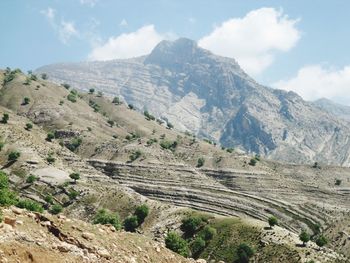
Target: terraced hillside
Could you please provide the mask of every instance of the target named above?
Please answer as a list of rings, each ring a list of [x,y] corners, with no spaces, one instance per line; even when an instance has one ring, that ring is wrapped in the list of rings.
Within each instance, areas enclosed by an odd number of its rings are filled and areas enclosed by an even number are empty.
[[[49,193],[56,202],[62,205],[67,216],[91,221],[100,207],[119,212],[122,220],[129,216],[138,204],[146,203],[152,208],[149,217],[138,231],[162,242],[168,230],[178,230],[182,219],[190,208],[214,215],[218,218],[235,216],[241,218],[243,223],[248,225],[247,230],[256,233],[239,241],[252,243],[258,252],[256,256],[257,262],[282,258],[282,253],[274,253],[275,248],[282,246],[281,251],[288,251],[295,256],[295,260],[317,259],[319,255],[313,242],[306,248],[296,248],[297,234],[303,229],[307,229],[310,233],[318,231],[318,226],[329,229],[339,227],[336,218],[345,218],[349,210],[350,169],[318,165],[300,166],[282,164],[265,160],[229,149],[221,149],[209,141],[202,141],[190,134],[180,133],[163,123],[158,122],[150,117],[151,113],[142,115],[122,104],[112,102],[112,98],[105,97],[98,94],[83,94],[38,78],[27,81],[32,77],[16,72],[12,80],[3,84],[0,90],[0,115],[9,114],[9,122],[0,124],[1,140],[0,162],[3,170],[8,174],[12,187],[22,197],[34,200],[49,208],[46,198]],[[265,230],[267,217],[274,215],[279,219],[281,227],[273,231]],[[344,257],[325,247],[324,252],[329,262],[344,262]],[[331,239],[330,246],[348,256],[347,245],[337,245],[337,239]],[[16,162],[7,162],[10,151],[19,151],[21,155]],[[79,172],[82,178],[75,184],[68,176],[73,172]],[[1,72],[0,82],[10,73]],[[27,180],[32,174],[37,178],[34,182]],[[218,245],[211,247],[213,251],[218,249]],[[72,192],[78,193],[72,197]]]

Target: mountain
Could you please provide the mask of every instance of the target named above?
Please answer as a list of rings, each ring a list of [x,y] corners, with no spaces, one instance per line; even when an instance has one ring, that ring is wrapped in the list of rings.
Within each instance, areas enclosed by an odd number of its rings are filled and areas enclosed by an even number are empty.
[[[174,254],[163,246],[176,250],[176,246],[164,244],[168,231],[175,231],[180,245],[188,246],[186,254],[196,259],[204,259],[208,262],[235,262],[238,256],[237,248],[244,242],[256,251],[251,260],[255,262],[349,262],[350,253],[349,232],[349,220],[350,169],[345,167],[333,167],[322,165],[297,165],[285,164],[224,149],[197,138],[190,134],[180,132],[154,120],[149,114],[141,114],[124,104],[97,93],[84,93],[68,87],[52,83],[33,74],[26,75],[17,70],[0,71],[0,221],[0,252],[2,261],[14,262],[109,262],[196,262]],[[141,205],[146,205],[150,212],[137,227],[135,233],[127,233],[119,228],[125,220],[134,218],[135,210]],[[316,236],[304,247],[300,246],[299,234],[302,229]],[[321,232],[329,238],[329,245],[319,249],[314,241]],[[190,236],[181,224],[188,219],[195,224],[200,224]],[[273,214],[278,220],[278,226],[269,229],[267,221]],[[200,251],[193,244],[198,243],[197,237],[205,237],[205,243],[201,242]],[[102,208],[104,220],[95,221]],[[72,180],[71,173],[80,175],[79,180]],[[210,236],[205,234],[209,228]]]
[[[119,96],[128,103],[140,110],[147,110],[158,117],[174,124],[177,129],[185,130],[218,143],[226,147],[232,147],[278,160],[296,163],[310,163],[315,161],[328,164],[350,165],[350,126],[347,122],[328,113],[311,103],[305,101],[295,93],[272,89],[259,84],[246,74],[234,59],[217,56],[201,48],[192,40],[181,38],[175,41],[161,41],[149,55],[132,59],[90,62],[57,64],[41,67],[35,72],[48,74],[50,80],[61,83],[66,82],[79,89],[86,90],[93,88],[112,96]]]
[[[350,106],[348,106],[333,102],[334,101],[324,98],[320,99],[319,99],[313,102],[314,105],[327,112],[339,118],[341,118],[345,120],[350,121]]]

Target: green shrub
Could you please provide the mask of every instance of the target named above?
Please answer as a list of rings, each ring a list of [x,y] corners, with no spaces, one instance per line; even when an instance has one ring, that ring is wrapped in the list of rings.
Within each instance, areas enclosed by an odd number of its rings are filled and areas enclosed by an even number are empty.
[[[149,207],[145,204],[138,206],[136,209],[134,214],[137,218],[140,225],[144,222],[145,218],[148,216],[149,212]]]
[[[95,90],[94,88],[90,88],[89,90],[89,94],[94,94]]]
[[[173,141],[163,140],[160,142],[160,146],[164,149],[167,149],[173,151],[175,150],[178,144],[178,142],[177,141]]]
[[[73,103],[75,103],[77,100],[77,95],[71,92],[71,93],[68,94],[67,99]]]
[[[8,177],[6,173],[2,171],[0,171],[0,190],[4,189],[8,189],[9,186]]]
[[[70,85],[66,83],[63,83],[62,85],[65,89],[69,90],[70,89]]]
[[[206,245],[205,239],[204,241],[203,238],[199,237],[195,237],[197,238],[192,242],[190,247],[191,247],[192,256],[195,258],[197,258],[204,249]]]
[[[144,115],[147,121],[148,120],[155,120],[155,117],[152,115],[146,110],[145,112],[144,110]]]
[[[46,73],[42,73],[41,76],[41,77],[43,80],[47,80],[48,79],[48,75]]]
[[[130,216],[125,219],[123,224],[124,226],[125,231],[131,232],[135,232],[136,228],[140,225],[139,224],[137,216]]]
[[[29,211],[40,212],[40,213],[43,212],[44,209],[43,208],[40,204],[34,201],[27,199],[20,199],[16,205],[17,207],[29,210]]]
[[[189,252],[188,243],[176,233],[174,232],[169,232],[166,237],[165,240],[166,247],[171,250],[185,257],[187,257],[189,256]]]
[[[35,182],[38,178],[37,177],[33,175],[29,175],[26,179],[26,183],[30,183],[31,184]]]
[[[169,129],[173,129],[174,128],[173,124],[172,124],[169,122],[167,122],[167,128]]]
[[[114,97],[112,103],[116,105],[118,105],[122,104],[122,103],[119,98],[120,97]]]
[[[155,138],[152,138],[150,139],[145,143],[149,146],[159,141]]]
[[[0,206],[5,206],[16,205],[18,201],[16,193],[6,188],[2,189],[0,189]]]
[[[199,228],[202,222],[202,220],[200,217],[196,216],[190,216],[182,220],[181,229],[185,234],[187,236],[193,236]]]
[[[52,153],[49,153],[47,159],[46,157],[46,161],[50,164],[54,163],[56,160],[53,156]]]
[[[129,157],[129,161],[132,162],[139,158],[140,156],[141,158],[142,152],[140,150],[136,150],[132,152]]]
[[[132,132],[126,136],[125,139],[127,139],[129,141],[139,138],[140,138],[140,135],[137,133]]]
[[[320,247],[321,247],[325,246],[328,242],[328,240],[325,236],[321,235],[316,239],[316,244]]]
[[[73,173],[72,173],[68,176],[75,181],[73,182],[76,183],[76,181],[80,179],[80,174],[75,172]]]
[[[119,230],[121,227],[119,215],[116,213],[111,213],[104,209],[102,209],[98,211],[94,218],[93,223],[96,224],[110,224],[114,226],[116,230]]]
[[[33,124],[31,123],[26,123],[26,125],[25,129],[29,131],[33,128]]]
[[[107,122],[112,128],[114,126],[115,122],[112,120],[108,120]]]
[[[132,104],[128,104],[128,108],[131,110],[134,110],[134,106]]]
[[[198,158],[196,167],[198,167],[198,168],[203,166],[205,162],[205,159],[203,157],[199,157],[201,158]]]
[[[207,241],[212,239],[217,233],[217,230],[214,228],[209,226],[205,226],[202,232],[201,233],[201,237],[202,235],[203,239]]]
[[[233,153],[234,152],[234,148],[228,148],[225,150],[229,153]],[[223,149],[225,149],[224,147]]]
[[[48,132],[47,135],[46,140],[50,142],[55,138],[54,132]]]
[[[268,218],[268,222],[270,227],[271,228],[276,225],[278,225],[278,221],[276,217],[272,216]]]
[[[11,151],[8,156],[8,161],[17,161],[21,154],[20,152],[16,151]]]
[[[2,119],[1,123],[2,122],[4,124],[8,123],[9,118],[9,114],[5,113],[4,112]]]
[[[335,185],[337,186],[341,185],[342,181],[343,180],[337,179],[335,181]]]
[[[30,74],[30,80],[35,81],[37,81],[37,76],[34,74]]]
[[[30,77],[26,77],[26,79],[24,83],[22,84],[26,85],[30,85],[31,81],[31,78]]]
[[[53,196],[50,194],[46,195],[44,198],[45,202],[47,202],[49,204],[53,204]]]
[[[0,152],[2,150],[5,145],[5,143],[1,141],[0,142]]]
[[[242,243],[238,246],[237,250],[237,254],[238,260],[239,263],[248,263],[250,258],[254,255],[254,250],[248,245],[244,243]]]
[[[73,200],[77,198],[79,194],[79,192],[71,188],[69,191],[68,195],[71,201],[72,200]]]
[[[62,212],[63,211],[63,207],[59,204],[54,204],[50,209],[50,213],[56,215]]]
[[[66,147],[73,152],[77,150],[76,149],[80,146],[82,142],[82,138],[78,137],[74,137],[76,138],[73,138],[70,142],[66,144]]]
[[[256,165],[257,161],[255,158],[252,158],[249,163],[249,165],[254,166]]]
[[[26,105],[30,103],[30,98],[28,97],[24,97],[22,104],[22,105]]]

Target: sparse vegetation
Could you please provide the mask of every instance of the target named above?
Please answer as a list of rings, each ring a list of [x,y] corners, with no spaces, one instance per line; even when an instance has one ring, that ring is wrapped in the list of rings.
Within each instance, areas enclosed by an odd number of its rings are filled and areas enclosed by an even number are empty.
[[[160,146],[164,149],[169,149],[167,150],[175,151],[176,148],[178,144],[178,142],[176,141],[163,140],[160,142]]]
[[[109,127],[113,127],[115,123],[113,120],[108,120],[107,123],[111,126]]]
[[[53,154],[51,153],[49,153],[46,159],[46,160],[49,164],[53,164],[56,160],[53,156]]]
[[[75,152],[79,147],[82,143],[82,138],[78,137],[74,137],[76,138],[73,138],[70,142],[66,143],[66,147],[73,152]]]
[[[23,200],[19,200],[16,205],[17,207],[29,210],[29,211],[38,212],[42,213],[44,210],[42,206],[38,203],[34,201],[27,199],[21,199]]]
[[[129,162],[132,162],[136,160],[140,157],[141,157],[142,153],[140,150],[134,150],[129,156]]]
[[[158,142],[159,141],[155,138],[153,138],[149,139],[146,143],[149,147],[150,146],[153,144]]]

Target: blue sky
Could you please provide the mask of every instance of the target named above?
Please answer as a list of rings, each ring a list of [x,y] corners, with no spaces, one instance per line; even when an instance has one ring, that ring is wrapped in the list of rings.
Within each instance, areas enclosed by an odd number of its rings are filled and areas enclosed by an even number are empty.
[[[262,84],[298,92],[306,99],[310,100],[325,97],[350,105],[350,57],[348,52],[350,45],[350,17],[348,13],[350,9],[350,1],[340,0],[320,0],[316,1],[294,0],[285,1],[243,0],[134,0],[123,1],[114,0],[54,0],[50,1],[38,0],[1,0],[0,5],[0,22],[1,32],[0,67],[18,67],[25,70],[34,69],[43,65],[52,63],[136,56],[148,52],[160,39],[174,39],[178,37],[186,37],[199,41],[200,45],[218,54],[235,58],[243,68]]]

